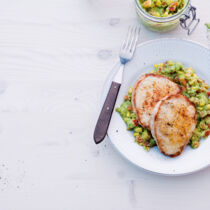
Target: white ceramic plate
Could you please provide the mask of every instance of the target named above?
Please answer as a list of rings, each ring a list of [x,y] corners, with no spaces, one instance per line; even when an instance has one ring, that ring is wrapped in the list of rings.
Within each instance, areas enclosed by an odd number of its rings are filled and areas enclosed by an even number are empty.
[[[147,152],[140,146],[134,142],[134,137],[132,136],[132,132],[126,130],[126,126],[119,114],[114,111],[110,124],[108,132],[108,136],[115,147],[123,156],[134,164],[146,170],[160,174],[169,175],[182,175],[191,173],[197,171],[210,165],[210,138],[201,140],[200,148],[193,150],[188,145],[180,156],[173,158],[166,157],[159,151],[157,147],[153,148],[148,152]],[[210,50],[196,43],[184,40],[172,39],[160,39],[151,41],[138,45],[133,60],[125,66],[124,80],[119,93],[115,108],[119,106],[123,101],[124,95],[126,95],[128,90],[134,83],[141,74],[151,71],[153,69],[153,65],[167,60],[171,60],[180,62],[187,67],[193,67],[198,75],[208,83],[210,82]],[[109,76],[104,86],[104,90],[102,96],[102,103],[110,86],[111,81],[115,73],[117,68],[115,68]],[[115,67],[119,65],[118,63]]]

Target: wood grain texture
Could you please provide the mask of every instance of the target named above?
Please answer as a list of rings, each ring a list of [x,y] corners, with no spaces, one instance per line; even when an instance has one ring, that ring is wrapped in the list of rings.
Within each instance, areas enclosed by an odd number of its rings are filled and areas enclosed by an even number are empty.
[[[104,139],[107,133],[108,128],[110,123],[111,118],[115,104],[118,94],[121,84],[120,84],[116,82],[112,82],[108,93],[101,111],[97,121],[96,126],[94,132],[94,140],[96,144],[97,144],[101,143]]]
[[[0,201],[2,210],[88,210],[121,210],[140,209],[147,210],[188,209],[195,210],[199,209],[206,210],[210,208],[209,198],[210,188],[210,168],[189,176],[179,177],[165,177],[153,175],[135,167],[121,157],[106,139],[101,145],[95,145],[92,137],[99,110],[100,95],[106,77],[118,59],[118,51],[129,25],[137,22],[133,0],[14,0],[0,1],[1,5],[0,10]],[[203,0],[191,2],[197,7],[198,16],[202,19],[198,28],[190,38],[181,28],[165,34],[159,34],[149,31],[143,27],[141,33],[140,42],[148,40],[166,37],[173,37],[191,39],[207,45],[205,22],[210,21],[209,1]]]

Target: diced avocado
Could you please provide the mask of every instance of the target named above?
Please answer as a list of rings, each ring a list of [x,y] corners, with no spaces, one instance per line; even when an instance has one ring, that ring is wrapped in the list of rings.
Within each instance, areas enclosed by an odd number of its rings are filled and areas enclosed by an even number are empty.
[[[142,127],[137,127],[133,130],[138,133],[142,133],[143,130]]]
[[[141,138],[142,136],[142,139],[146,141],[150,139],[151,137],[151,136],[148,130],[145,129],[143,132]]]
[[[208,29],[210,29],[210,23],[207,23],[205,24]]]
[[[156,145],[156,141],[152,138],[151,137],[150,142],[151,146],[155,146]]]
[[[191,68],[184,68],[181,63],[171,61],[167,61],[164,63],[154,64],[154,68],[152,71],[152,73],[165,76],[172,80],[183,88],[182,93],[184,95],[195,105],[197,112],[197,125],[192,137],[189,143],[192,148],[197,148],[200,143],[200,139],[203,137],[207,137],[207,133],[209,132],[210,124],[210,101],[208,89],[209,87],[207,83],[206,83],[196,75],[194,70],[190,67]],[[150,131],[146,129],[141,127],[138,123],[135,113],[133,112],[131,100],[133,88],[129,87],[128,93],[124,99],[124,101],[116,110],[121,116],[126,124],[128,130],[132,130],[134,131],[133,135],[137,143],[143,147],[148,150],[148,148],[156,145],[155,141],[152,137]],[[152,10],[155,11],[161,11],[158,7]],[[152,3],[158,2],[158,0],[152,0]]]
[[[150,14],[157,17],[167,17],[176,14],[179,10],[183,8],[185,4],[185,0],[149,0],[139,0],[140,3],[143,9],[144,9]]]

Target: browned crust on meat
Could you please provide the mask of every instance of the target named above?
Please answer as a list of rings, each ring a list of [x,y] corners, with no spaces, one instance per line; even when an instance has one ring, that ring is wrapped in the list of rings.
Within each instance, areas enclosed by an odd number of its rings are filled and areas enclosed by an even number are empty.
[[[156,113],[154,121],[156,121],[160,111],[160,108],[165,101],[170,99],[174,97],[177,98],[181,96],[186,99],[189,104],[193,106],[195,110],[195,114],[193,118],[191,119],[195,120],[195,123],[197,123],[197,115],[196,108],[193,102],[190,101],[187,97],[182,95],[178,93],[178,94],[173,95],[169,95],[169,96],[162,100],[159,106],[157,113]],[[158,147],[163,154],[170,157],[176,157],[180,155],[188,143],[189,141],[185,143],[184,145],[180,147],[180,149],[177,153],[173,154],[168,154],[164,151],[163,147],[160,147],[162,146],[158,144],[159,139],[158,141],[156,130],[156,126],[154,126],[155,139],[156,139]],[[190,138],[193,136],[191,135],[189,139],[190,141]]]
[[[138,123],[144,127],[138,115],[139,115],[139,114],[138,110],[136,110],[136,99],[135,101],[136,95],[136,90],[141,82],[151,74],[145,74],[143,75],[142,75],[136,83],[135,83],[132,96],[133,109],[135,114],[136,114],[137,120],[140,122]]]
[[[141,120],[139,111],[135,108],[136,106],[136,99],[135,101],[136,95],[136,90],[142,81],[146,78],[150,76],[153,76],[159,78],[164,78],[170,81],[171,81],[177,85],[178,88],[179,86],[179,92],[177,93],[181,93],[181,91],[182,91],[180,86],[167,77],[165,77],[165,76],[152,73],[148,73],[143,75],[138,79],[134,86],[132,97],[132,101],[134,113],[136,113],[136,116],[139,123],[141,125],[145,128],[150,130],[150,126],[146,126]]]
[[[158,145],[158,149],[159,148],[161,152],[162,153],[167,156],[172,157],[176,157],[180,155],[188,143],[186,144],[181,147],[180,146],[180,151],[176,152],[178,153],[172,154],[168,154],[163,150],[161,150],[162,148],[161,149]]]
[[[186,146],[188,144],[184,145],[179,149],[181,150],[176,153],[171,155],[170,155],[164,152],[165,151],[160,151],[165,155],[171,157],[176,157],[180,155]]]
[[[161,106],[164,101],[167,100],[172,99],[170,98],[176,97],[177,98],[181,96],[182,97],[186,99],[186,102],[187,100],[189,104],[193,106],[196,112],[195,113],[194,120],[197,120],[197,113],[195,104],[191,101],[185,96],[179,93],[171,95],[170,95],[166,97],[166,98],[162,100],[160,106]],[[157,114],[159,112],[159,108],[158,110]]]

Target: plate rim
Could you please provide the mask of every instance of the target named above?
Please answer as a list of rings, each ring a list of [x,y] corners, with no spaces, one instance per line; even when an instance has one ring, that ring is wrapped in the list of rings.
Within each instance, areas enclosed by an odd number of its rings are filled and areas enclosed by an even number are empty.
[[[160,172],[152,170],[150,170],[147,168],[143,167],[139,165],[135,162],[126,157],[113,142],[109,135],[108,131],[107,133],[107,136],[109,140],[117,152],[127,161],[136,167],[153,174],[167,176],[182,176],[191,174],[202,170],[210,166],[210,163],[207,164],[197,169],[186,172],[170,173]],[[154,42],[158,42],[165,41],[165,42],[170,41],[175,41],[189,43],[200,47],[210,52],[210,49],[206,46],[196,41],[188,40],[181,38],[159,38],[157,39],[149,40],[138,44],[136,48],[136,49],[148,44],[150,44]],[[100,100],[100,106],[102,107],[104,100],[106,92],[106,90],[108,90],[110,85],[109,82],[114,76],[116,72],[116,69],[113,73],[114,70],[112,69],[107,76],[102,89],[102,92]],[[114,68],[118,65],[119,65],[120,62],[118,61],[114,66]]]

